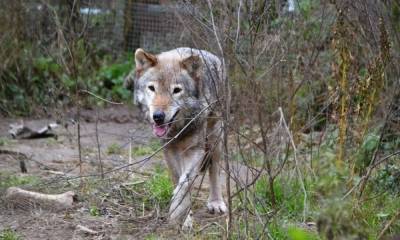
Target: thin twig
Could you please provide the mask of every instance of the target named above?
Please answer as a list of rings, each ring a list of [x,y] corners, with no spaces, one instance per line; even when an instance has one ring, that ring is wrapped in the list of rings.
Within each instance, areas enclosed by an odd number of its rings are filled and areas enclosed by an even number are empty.
[[[235,49],[237,49],[238,42],[240,30],[240,20],[241,10],[242,4],[242,0],[239,1],[239,6],[237,12],[237,27],[235,41]]]
[[[304,182],[302,174],[300,170],[298,161],[297,156],[297,149],[294,142],[293,137],[287,125],[286,121],[284,117],[284,114],[281,107],[279,107],[279,111],[281,115],[282,121],[283,119],[283,124],[286,130],[288,135],[293,149],[294,155],[295,165],[296,169],[300,182],[302,190],[304,195],[303,204],[303,222],[307,221],[306,220],[307,202],[307,193]]]
[[[87,90],[85,90],[82,89],[78,91],[81,92],[86,93],[98,99],[111,104],[118,105],[122,105],[125,103],[111,101],[101,97]]]
[[[189,121],[177,134],[164,144],[148,156],[140,160],[120,166],[110,170],[104,172],[104,175],[112,173],[129,167],[134,165],[141,164],[146,162],[157,154],[172,142],[178,138],[196,119],[214,104],[217,102],[213,102],[206,106]],[[64,180],[66,181],[76,179],[99,176],[99,174],[86,174],[88,175],[83,175],[75,177],[65,178],[61,178],[57,180]],[[55,181],[53,181],[46,183],[41,184],[43,185],[48,185],[53,183]]]
[[[357,183],[357,184],[352,187],[342,198],[342,200],[344,199],[352,193],[367,177],[368,176],[371,174],[372,170],[381,164],[388,160],[392,157],[398,155],[400,155],[400,150],[399,150],[384,157],[379,160],[368,168],[367,173],[363,176],[360,179]]]
[[[98,109],[96,110],[97,116],[95,124],[95,129],[96,141],[98,153],[98,157],[100,168],[101,178],[104,179],[104,174],[103,163],[101,157],[100,145],[98,129],[99,115],[99,111]]]
[[[400,208],[393,216],[389,221],[384,227],[380,233],[377,238],[378,240],[383,238],[383,237],[386,232],[390,227],[400,216]]]

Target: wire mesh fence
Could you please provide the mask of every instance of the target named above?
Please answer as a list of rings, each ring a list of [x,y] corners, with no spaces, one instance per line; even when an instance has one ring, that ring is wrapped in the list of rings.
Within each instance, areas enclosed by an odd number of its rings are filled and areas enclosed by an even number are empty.
[[[77,32],[81,37],[85,37],[99,48],[113,52],[120,52],[135,49],[139,47],[145,48],[151,51],[161,51],[184,45],[188,43],[186,34],[174,13],[176,9],[163,1],[145,0],[139,1],[125,0],[95,1],[91,0],[73,1],[62,1],[54,0],[48,1],[37,0],[28,2],[16,1],[10,4],[6,1],[1,1],[0,4],[4,6],[4,11],[11,10],[10,14],[3,13],[16,19],[15,26],[17,26],[17,31],[34,40],[40,41],[44,44],[49,43],[57,39],[57,24],[61,24],[66,28],[76,28]],[[28,24],[33,22],[36,24]]]
[[[115,80],[115,76],[103,83],[98,79],[111,74],[99,73],[106,65],[112,65],[115,60],[125,61],[131,58],[133,51],[140,47],[154,53],[178,47],[191,45],[188,40],[191,35],[185,31],[175,13],[176,7],[163,1],[139,1],[117,0],[106,1],[80,0],[66,1],[50,0],[16,1],[10,2],[2,0],[0,4],[1,35],[0,40],[1,47],[0,56],[2,62],[0,69],[0,77],[4,84],[0,84],[0,95],[4,95],[0,105],[0,110],[6,115],[10,115],[12,109],[20,108],[24,112],[33,112],[27,98],[40,105],[54,106],[58,100],[70,102],[76,84],[90,91],[96,88],[100,91],[104,88],[109,89],[117,85],[122,86],[122,79]],[[127,62],[122,72],[131,71],[131,66]],[[40,87],[32,82],[39,82],[44,87]],[[47,91],[43,91],[45,84]],[[21,54],[22,48],[25,53]],[[104,92],[100,94],[105,96]]]
[[[110,1],[85,1],[80,8],[80,13],[88,26],[88,34],[91,41],[95,42],[99,46],[116,52],[133,51],[140,47],[153,52],[158,52],[171,49],[188,44],[188,37],[181,24],[178,20],[175,14],[176,8],[175,8],[163,1],[147,0],[138,1],[126,0],[114,0]]]
[[[141,47],[154,52],[158,52],[186,45],[187,43],[186,37],[181,24],[179,22],[174,13],[175,9],[165,4],[160,4],[155,1],[126,1],[124,19],[124,48],[129,50]]]
[[[305,4],[297,1],[298,12],[287,15],[282,7],[288,1],[216,1],[168,3],[164,1],[104,0],[38,1],[0,1],[0,27],[2,48],[0,54],[6,61],[0,61],[0,111],[12,104],[18,104],[20,98],[30,94],[39,99],[43,97],[58,101],[70,91],[71,102],[65,109],[74,111],[70,120],[74,125],[61,131],[60,140],[50,141],[26,149],[37,149],[36,157],[52,166],[39,165],[46,174],[42,188],[57,186],[83,188],[94,181],[97,188],[87,195],[101,210],[89,209],[94,215],[123,217],[136,222],[140,238],[160,227],[168,217],[166,204],[160,208],[160,202],[154,201],[152,193],[143,191],[159,173],[155,163],[163,157],[157,154],[168,145],[153,142],[150,124],[144,124],[135,118],[142,115],[137,109],[117,108],[123,100],[110,97],[103,89],[119,93],[122,85],[121,72],[132,71],[133,60],[125,56],[140,47],[152,54],[178,47],[187,46],[207,50],[225,58],[233,98],[222,106],[226,133],[224,158],[227,164],[220,167],[227,175],[226,183],[232,183],[232,189],[228,188],[233,225],[223,216],[216,221],[218,236],[223,237],[231,234],[239,238],[274,238],[287,229],[286,219],[294,219],[289,223],[294,226],[305,226],[316,232],[316,225],[321,219],[313,214],[316,209],[326,205],[325,198],[317,202],[330,188],[340,199],[331,206],[341,206],[350,194],[356,196],[359,183],[367,182],[373,169],[392,158],[398,161],[398,97],[397,66],[388,71],[383,68],[388,47],[384,25],[380,33],[381,55],[374,55],[375,51],[360,51],[359,45],[376,51],[376,44],[367,42],[373,38],[356,31],[379,20],[372,15],[367,16],[373,21],[351,21],[345,18],[340,19],[340,5],[322,2]],[[336,173],[341,171],[338,165],[351,167],[352,175],[338,180]],[[327,223],[336,222],[338,215],[327,212],[320,215],[329,217]],[[199,194],[203,179],[202,177],[195,198],[207,202],[204,192]],[[115,111],[123,116],[102,118],[106,111]],[[82,103],[84,97],[95,98],[86,110]],[[213,225],[208,223],[195,230],[201,233],[205,229],[213,231]],[[338,149],[354,157],[344,161],[338,153]],[[349,84],[338,84],[341,76],[348,76]],[[57,171],[51,168],[58,162],[65,164]],[[349,185],[356,177],[355,173],[362,176],[361,181]],[[345,72],[339,63],[348,65],[351,72]],[[350,35],[363,44],[347,41]],[[384,87],[384,72],[391,81]],[[370,31],[378,37],[377,24]],[[105,109],[99,108],[99,102],[109,104]],[[347,56],[350,47],[357,57]],[[203,140],[207,154],[212,149]],[[375,79],[377,88],[370,84],[370,79]],[[348,218],[348,223],[357,222],[355,218]],[[152,173],[146,173],[144,166],[148,166]],[[379,111],[387,116],[383,122]],[[168,194],[164,201],[168,203],[171,198]],[[117,62],[118,57],[123,58],[123,64]],[[386,130],[393,136],[393,140],[387,136]],[[379,100],[375,90],[382,93]],[[383,131],[376,122],[383,123]],[[332,28],[343,31],[332,33]],[[367,149],[373,144],[374,152]],[[380,109],[376,114],[370,109]],[[356,16],[357,10],[348,16]],[[192,122],[197,118],[190,114]],[[49,94],[54,88],[58,92]],[[7,165],[0,161],[0,167]]]

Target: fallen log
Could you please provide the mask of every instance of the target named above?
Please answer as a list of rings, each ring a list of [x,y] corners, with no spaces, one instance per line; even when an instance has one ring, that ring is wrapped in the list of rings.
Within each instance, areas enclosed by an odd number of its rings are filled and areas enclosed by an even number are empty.
[[[48,209],[46,210],[59,211],[69,209],[73,207],[74,202],[76,202],[76,195],[73,191],[69,191],[61,194],[46,194],[30,191],[24,190],[20,188],[15,187],[11,187],[7,189],[5,197],[6,204],[11,207],[25,210],[29,210],[35,208]]]

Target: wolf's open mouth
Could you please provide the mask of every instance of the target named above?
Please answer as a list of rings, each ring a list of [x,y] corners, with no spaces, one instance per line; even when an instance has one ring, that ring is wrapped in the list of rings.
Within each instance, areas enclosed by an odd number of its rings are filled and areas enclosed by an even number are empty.
[[[175,118],[179,112],[179,111],[180,110],[176,111],[176,112],[168,123],[163,123],[165,124],[159,125],[153,124],[153,132],[156,136],[161,138],[162,137],[166,135],[170,127],[175,119]]]

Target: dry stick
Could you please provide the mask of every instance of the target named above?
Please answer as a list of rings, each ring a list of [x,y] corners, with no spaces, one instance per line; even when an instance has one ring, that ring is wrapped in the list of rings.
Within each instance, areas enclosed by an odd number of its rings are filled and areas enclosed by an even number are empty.
[[[258,112],[257,116],[258,122],[260,126],[260,131],[263,147],[265,150],[263,153],[263,168],[267,167],[266,168],[266,171],[268,176],[268,180],[270,192],[270,198],[272,207],[275,208],[276,206],[276,198],[274,188],[274,179],[272,175],[272,161],[268,159],[267,149],[268,149],[267,139],[267,135],[264,129],[263,122],[263,118],[261,109],[259,109]]]
[[[307,200],[307,193],[306,191],[304,182],[301,171],[300,170],[297,157],[297,149],[294,142],[293,137],[288,127],[281,107],[278,108],[278,109],[281,115],[282,121],[283,119],[283,124],[286,130],[288,135],[294,152],[294,156],[296,171],[300,180],[301,187],[303,191],[304,197],[303,206],[304,204],[303,211],[303,222],[307,221],[306,220]]]
[[[223,131],[224,129],[223,137],[224,143],[223,148],[225,165],[226,175],[226,182],[227,190],[226,188],[228,200],[228,215],[227,238],[229,239],[230,236],[229,233],[231,229],[232,221],[232,202],[231,193],[230,188],[231,190],[230,181],[230,168],[229,164],[228,147],[228,127],[227,129],[229,118],[229,113],[230,109],[229,104],[229,100],[227,97],[226,102],[226,107],[224,117],[224,124]]]
[[[389,123],[389,118],[391,117],[392,113],[393,106],[395,103],[395,98],[399,95],[397,94],[398,93],[394,94],[388,108],[389,109],[387,115],[386,113],[385,121],[380,134],[378,144],[374,151],[374,153],[372,157],[371,163],[366,174],[365,173],[365,178],[360,180],[361,183],[360,188],[358,195],[358,198],[361,199],[362,195],[367,184],[367,182],[371,174],[373,169],[375,166],[376,159],[378,155],[383,138],[387,127]]]
[[[198,230],[196,230],[196,234],[199,234],[200,233],[207,228],[213,225],[215,225],[220,228],[224,231],[225,231],[225,228],[216,222],[213,222],[209,223],[203,226]]]
[[[79,90],[79,92],[87,93],[88,94],[92,96],[108,103],[116,105],[122,105],[125,103],[116,102],[108,100],[97,95],[87,90]]]
[[[375,164],[380,147],[384,137],[385,132],[389,122],[389,118],[391,117],[392,113],[393,105],[397,94],[394,94],[392,100],[389,105],[388,109],[389,109],[387,114],[385,118],[385,121],[380,134],[379,139],[377,146],[374,151],[372,159],[366,174],[365,173],[365,178],[361,179],[360,182],[360,187],[358,197],[360,200],[367,184],[369,178],[375,165]]]
[[[248,214],[248,202],[247,204],[248,196],[248,187],[246,186],[244,188],[244,202],[245,210],[244,214],[245,226],[245,235],[247,238],[248,234]],[[246,167],[246,173],[245,186],[246,184],[247,185],[249,177],[249,169],[250,168]],[[240,141],[239,137],[238,136],[239,150],[240,154],[241,154],[243,159],[244,159],[243,156],[244,156],[243,152],[241,148]]]
[[[235,39],[235,49],[237,49],[238,42],[240,30],[240,16],[242,4],[242,0],[240,0],[239,3],[239,5],[237,13],[237,27]]]
[[[77,136],[78,143],[79,163],[79,171],[80,177],[82,174],[82,159],[81,148],[80,129],[80,112],[79,91],[78,81],[77,74],[77,70],[75,61],[75,57],[69,45],[69,44],[65,38],[62,30],[59,31],[62,33],[63,41],[65,42],[67,51],[71,58],[72,64],[72,73],[73,77],[75,80],[75,100],[77,103],[77,130],[78,138]],[[66,62],[64,64],[67,66]],[[74,0],[74,4],[75,4],[75,0]]]
[[[225,165],[226,177],[226,189],[228,201],[228,214],[226,234],[227,239],[230,239],[230,234],[232,223],[232,203],[231,194],[229,161],[228,154],[228,126],[230,109],[229,86],[228,82],[226,77],[224,78],[225,107],[223,125],[224,134],[223,135],[223,139],[224,143],[223,148]],[[208,5],[214,34],[221,54],[222,66],[223,71],[225,70],[224,52],[217,32],[213,14],[211,1],[207,0]],[[223,77],[227,73],[223,72]]]
[[[368,169],[366,174],[360,178],[360,179],[357,184],[350,189],[342,198],[342,200],[344,199],[352,193],[367,177],[368,174],[369,176],[374,168],[375,168],[382,163],[386,161],[392,157],[398,155],[400,155],[400,150],[397,151],[386,156],[381,159],[372,165]]]
[[[82,166],[82,157],[80,133],[81,129],[80,128],[80,108],[79,97],[77,93],[77,131],[78,137],[77,135],[78,145],[79,163],[79,173],[81,177],[83,169]],[[82,186],[82,182],[81,180],[81,184]],[[76,81],[77,83],[77,80]]]
[[[391,225],[396,221],[396,219],[400,217],[400,209],[399,209],[396,214],[394,214],[392,218],[390,220],[385,226],[380,233],[377,238],[378,240],[382,238]]]
[[[79,97],[78,93],[77,93],[78,99],[78,112],[77,116],[78,120],[78,138],[79,154],[80,170],[80,174],[82,174],[82,159],[81,155],[80,130],[80,120],[79,122],[80,114],[80,106]],[[101,160],[100,146],[98,134],[98,113],[97,111],[96,130],[96,138],[98,150],[98,156],[100,164],[101,178],[104,179],[104,173],[102,159]],[[111,104],[121,105],[124,103],[113,102],[109,100],[103,98],[89,91],[85,90],[77,90],[77,92],[81,92],[87,93],[101,100]],[[69,53],[70,53],[72,59],[73,67],[73,72],[76,80],[77,88],[78,88],[77,80],[76,75],[76,66],[74,57],[71,52],[71,51],[67,45]],[[83,29],[81,33],[78,34],[78,37],[81,38],[87,28],[87,20]],[[75,5],[76,0],[74,0],[73,5],[74,9]],[[72,18],[73,11],[71,11],[71,16]],[[66,41],[65,39],[64,37],[64,41]]]
[[[261,232],[260,235],[257,236],[256,239],[261,239],[261,235],[262,237],[266,231],[266,233],[269,239],[273,239],[273,238],[270,233],[268,226],[269,221],[268,220],[264,223],[261,216],[260,216],[259,212],[255,206],[254,208],[254,212],[256,216],[263,227]]]
[[[128,160],[128,164],[132,164],[132,138],[129,138],[129,150],[128,155],[129,153]],[[131,167],[130,169],[129,167],[129,171],[132,171]]]
[[[231,126],[227,126],[230,127],[231,131],[234,131],[238,136],[242,137],[246,140],[252,144],[258,149],[262,152],[264,153],[265,151],[265,149],[260,146],[256,142],[240,132],[239,130],[235,129]]]
[[[258,171],[257,175],[253,177],[252,181],[249,183],[246,182],[244,187],[241,188],[236,191],[231,197],[233,198],[242,192],[245,188],[249,188],[250,186],[254,185],[261,175],[263,171],[265,168],[265,166],[263,166],[262,169],[258,170],[256,169],[252,169]],[[231,128],[237,135],[242,137],[258,148],[260,151],[265,152],[265,150],[252,140],[247,137],[239,132],[240,131],[234,130],[231,126]],[[276,175],[275,173],[274,178],[281,172],[287,160],[288,156],[288,154],[286,154],[286,157],[284,161],[281,165],[277,170]],[[283,123],[282,119],[280,119],[279,124],[279,128],[281,127]],[[241,153],[242,158],[245,158],[243,153]],[[277,112],[271,113],[273,114],[277,113],[279,110],[275,111]],[[287,151],[289,150],[289,146],[286,148],[288,148]],[[249,166],[245,166],[249,168],[251,167]]]
[[[367,182],[369,178],[372,173],[373,169],[393,156],[400,154],[400,151],[395,152],[384,157],[381,160],[377,161],[378,152],[380,148],[380,146],[383,140],[385,130],[387,126],[389,121],[389,117],[390,117],[392,113],[392,109],[394,102],[394,100],[397,95],[398,94],[394,94],[391,102],[388,108],[389,110],[385,118],[385,121],[379,138],[378,145],[375,149],[372,157],[370,165],[368,167],[366,174],[361,177],[357,184],[350,189],[342,198],[343,199],[347,197],[351,193],[358,187],[360,186],[358,197],[360,200],[367,184]],[[398,84],[396,86],[398,90]]]
[[[377,167],[379,165],[384,162],[388,159],[394,156],[399,155],[400,155],[400,150],[397,151],[386,156],[381,159],[375,163],[372,167],[373,168]]]
[[[52,9],[55,16],[59,34],[64,42],[69,55],[71,57],[72,65],[72,74],[75,81],[76,86],[75,87],[75,93],[77,104],[77,121],[78,143],[79,163],[79,172],[81,176],[82,174],[82,158],[81,149],[80,128],[80,109],[79,94],[78,83],[77,74],[77,70],[75,61],[75,57],[71,50],[69,43],[65,38],[63,31],[56,12],[54,8],[49,8]],[[62,58],[63,62],[67,69],[68,70],[69,70],[68,66],[65,62],[64,58]],[[75,5],[75,0],[74,1],[73,5],[74,3]]]
[[[104,179],[104,172],[103,165],[101,157],[100,144],[98,130],[99,115],[99,111],[97,107],[96,112],[97,116],[95,124],[95,131],[96,139],[98,154],[98,158],[100,166],[101,179]]]

